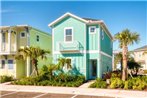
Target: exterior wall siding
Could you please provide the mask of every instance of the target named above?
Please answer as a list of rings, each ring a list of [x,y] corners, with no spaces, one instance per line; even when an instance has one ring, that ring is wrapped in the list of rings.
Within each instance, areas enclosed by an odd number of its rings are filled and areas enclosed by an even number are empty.
[[[51,52],[48,56],[47,54],[47,59],[41,60],[43,59],[38,59],[38,67],[40,68],[44,65],[46,65],[52,63],[52,40],[51,35],[48,34],[38,30],[34,28],[33,28],[29,31],[30,33],[30,46],[39,47],[42,49],[49,50]],[[39,41],[37,41],[37,36],[39,36]]]
[[[86,43],[87,49],[85,50],[98,50],[98,36],[99,32],[98,34],[99,30],[98,28],[100,27],[97,25],[87,25],[87,30],[86,28],[87,34],[86,35],[87,39],[86,37],[87,40],[86,41],[87,45]],[[94,34],[90,34],[89,29],[90,26],[95,26],[96,28],[96,33]]]
[[[106,52],[104,53],[108,53],[107,54],[112,56],[112,49],[113,45],[112,47],[112,41],[109,36],[108,36],[104,30],[103,31],[101,27],[100,32],[100,39],[101,37],[100,41],[101,39],[100,43],[101,51]],[[104,35],[104,39],[102,38]]]
[[[0,66],[2,66],[1,61],[1,60],[5,60],[5,67],[4,68],[0,68],[0,75],[3,75],[14,76],[15,78],[16,74],[16,62],[13,56],[9,55],[9,57],[8,55],[6,60],[4,56],[1,56],[0,62]],[[13,68],[11,69],[9,69],[8,65],[9,67],[8,60],[13,60]]]
[[[75,19],[71,17],[68,17],[66,18],[54,26],[54,49],[55,51],[59,51],[59,45],[58,47],[59,43],[60,42],[64,42],[64,28],[67,27],[73,27],[73,41],[77,41],[82,45],[85,50],[86,47],[84,45],[84,40],[83,36],[84,38],[84,33],[87,33],[85,31],[86,29],[85,24],[76,19]]]
[[[58,22],[51,26],[53,30],[53,39],[52,37],[53,43],[53,63],[57,63],[59,58],[70,58],[72,59],[71,66],[72,64],[73,68],[76,68],[79,73],[83,74],[86,78],[87,79],[92,79],[90,72],[92,71],[88,69],[91,68],[90,61],[91,60],[96,60],[97,66],[97,73],[96,77],[100,77],[101,78],[103,73],[107,71],[108,67],[106,66],[109,66],[109,70],[111,70],[112,60],[113,59],[105,55],[107,55],[112,56],[112,42],[111,40],[105,32],[104,33],[104,39],[102,40],[101,38],[102,34],[102,30],[99,24],[95,24],[91,25],[84,23],[77,19],[70,16],[70,15],[65,17]],[[66,47],[70,49],[74,43],[74,41],[78,41],[82,47],[83,51],[81,53],[75,52],[67,51],[64,53],[60,48],[60,43],[64,46],[62,47]],[[64,28],[67,27],[72,27],[73,29],[73,42],[69,43],[64,42]],[[96,28],[96,33],[92,34],[90,34],[89,29],[90,26],[95,26]],[[101,51],[105,54],[104,56],[103,54],[102,56]],[[95,64],[95,61],[94,62]]]
[[[100,65],[100,76],[101,76],[106,72],[112,71],[112,58],[106,56],[101,54]]]

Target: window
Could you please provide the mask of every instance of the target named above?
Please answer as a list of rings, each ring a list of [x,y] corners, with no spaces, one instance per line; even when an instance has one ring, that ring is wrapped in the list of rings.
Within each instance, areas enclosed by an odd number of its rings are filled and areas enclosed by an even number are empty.
[[[13,69],[13,60],[8,60],[8,69]]]
[[[21,32],[20,35],[21,38],[25,38],[26,34],[25,32]]]
[[[64,37],[65,42],[70,42],[74,39],[72,38],[73,36],[73,29],[71,28],[65,28],[65,37],[64,35],[65,39]]]
[[[2,33],[2,43],[5,43],[5,33]]]
[[[102,40],[104,40],[104,31],[102,29]]]
[[[5,60],[1,60],[1,64],[0,68],[3,69],[5,68]]]
[[[89,29],[90,34],[95,34],[96,32],[96,26],[90,26]]]
[[[37,42],[39,42],[39,35],[37,35],[36,38]]]

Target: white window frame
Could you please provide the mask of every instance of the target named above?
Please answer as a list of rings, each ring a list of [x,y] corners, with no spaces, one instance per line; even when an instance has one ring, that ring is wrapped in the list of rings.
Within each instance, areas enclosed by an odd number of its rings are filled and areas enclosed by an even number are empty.
[[[7,61],[8,65],[8,69],[11,70],[15,69],[14,68],[14,60],[12,59],[8,59]],[[13,68],[9,68],[9,64],[8,61],[11,60],[13,61]]]
[[[96,34],[96,26],[90,26],[89,29],[89,34]],[[95,28],[95,31],[93,32],[91,32],[91,28]]]
[[[64,30],[64,42],[67,43],[72,43],[73,41],[73,34],[74,30],[73,32],[73,27],[65,27]],[[70,41],[66,41],[66,29],[71,29],[72,30],[72,34],[71,37],[72,35],[72,40]]]
[[[27,38],[26,37],[26,32],[25,31],[21,31],[20,33],[20,38]],[[25,36],[23,37],[21,35],[23,33],[25,33]]]

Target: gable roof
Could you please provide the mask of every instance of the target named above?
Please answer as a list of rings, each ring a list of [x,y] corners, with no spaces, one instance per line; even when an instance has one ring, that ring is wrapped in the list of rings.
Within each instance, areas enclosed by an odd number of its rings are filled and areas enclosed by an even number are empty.
[[[51,27],[55,24],[62,20],[64,18],[68,16],[70,16],[79,20],[85,23],[89,22],[87,21],[86,20],[72,14],[68,12],[66,13],[60,17],[55,20],[55,21],[52,22],[47,26]]]
[[[143,46],[134,50],[135,51],[142,51],[147,50],[147,45],[146,45],[144,46]]]
[[[83,22],[86,24],[99,24],[106,32],[112,41],[113,39],[113,38],[111,34],[107,28],[107,27],[103,21],[103,20],[94,19],[90,18],[82,18],[78,16],[72,14],[68,12],[66,13],[60,17],[58,18],[54,21],[47,25],[50,27],[53,27],[55,24],[59,22],[63,19],[68,16],[70,16]]]

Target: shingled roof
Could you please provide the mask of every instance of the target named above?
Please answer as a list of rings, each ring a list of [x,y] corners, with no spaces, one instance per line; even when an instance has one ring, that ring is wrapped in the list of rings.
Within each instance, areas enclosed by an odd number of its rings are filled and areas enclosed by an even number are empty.
[[[144,46],[143,46],[134,50],[134,51],[138,51],[147,50],[147,45],[146,45]]]

